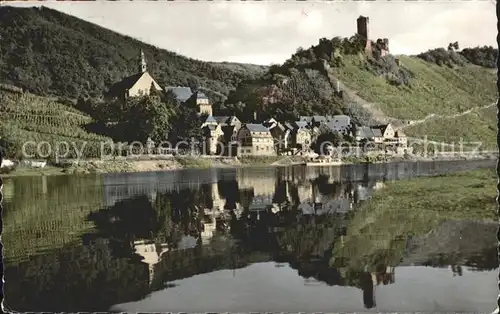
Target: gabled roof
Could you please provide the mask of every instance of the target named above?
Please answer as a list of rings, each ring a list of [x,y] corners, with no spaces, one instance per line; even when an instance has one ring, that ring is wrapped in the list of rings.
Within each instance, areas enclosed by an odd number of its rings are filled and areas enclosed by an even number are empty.
[[[384,124],[382,125],[377,125],[371,126],[372,129],[376,129],[380,130],[382,134],[386,132],[385,131],[389,125],[390,124]]]
[[[348,123],[350,123],[350,119],[351,120],[349,116],[345,115],[335,115],[330,117],[329,121],[334,121],[338,120],[339,122],[342,121]]]
[[[186,101],[192,97],[193,93],[191,89],[192,88],[186,87],[176,86],[178,87],[165,87],[165,90],[168,91],[172,91],[178,101],[181,102],[181,103]]]
[[[234,120],[240,122],[240,121],[237,117],[233,115],[234,116],[229,116],[228,120],[230,121]]]
[[[316,122],[322,122],[327,121],[327,118],[324,116],[316,115],[311,118]]]
[[[131,88],[146,72],[142,73],[139,73],[126,77],[120,81],[116,83],[113,84],[110,88],[108,92],[108,94],[113,95],[117,95],[122,93]]]
[[[283,125],[288,129],[290,130],[294,130],[295,128],[291,123],[287,122]]]
[[[321,123],[320,128],[323,130],[331,131],[332,132],[336,132],[336,126],[334,122],[327,122],[322,124]]]
[[[264,132],[269,133],[269,129],[264,126],[265,125],[259,124],[245,124],[246,128],[251,132]]]
[[[205,123],[218,123],[217,119],[216,118],[216,117],[210,115],[210,116],[207,117],[205,121]]]
[[[287,128],[281,123],[278,122],[276,125],[276,127],[283,131],[286,131]]]
[[[382,131],[380,130],[382,129],[375,128],[371,128],[371,130],[374,136],[377,137],[382,137],[383,135]]]
[[[277,120],[271,117],[271,118],[266,119],[264,122],[267,123],[273,123],[277,122]]]
[[[230,117],[228,116],[214,116],[215,119],[217,123],[221,124],[228,123],[228,121]]]
[[[208,101],[208,98],[203,92],[199,91],[197,91],[196,94],[197,99],[207,99]]]
[[[295,123],[297,127],[298,128],[300,129],[305,128],[309,125],[308,124],[306,121],[296,121]]]
[[[374,136],[372,129],[368,127],[364,127],[362,126],[357,129],[358,136],[362,137],[363,138],[373,138]]]

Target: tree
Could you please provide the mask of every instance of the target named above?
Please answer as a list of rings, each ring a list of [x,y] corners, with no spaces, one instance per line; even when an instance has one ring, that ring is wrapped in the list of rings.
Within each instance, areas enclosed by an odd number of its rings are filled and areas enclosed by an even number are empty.
[[[343,136],[339,133],[337,132],[327,131],[329,132],[324,132],[319,135],[312,145],[312,149],[318,154],[326,154],[325,147],[327,142],[335,147],[339,145],[343,140]]]
[[[152,81],[150,88],[149,95],[152,96],[160,96],[160,94],[153,82]]]
[[[158,96],[143,96],[141,97],[133,98],[127,101],[127,105],[121,122],[126,124],[126,129],[128,134],[127,138],[130,140],[137,140],[143,142],[149,137],[154,141],[162,141],[167,137],[165,136],[170,130],[170,121],[173,114],[173,110],[171,104],[166,104],[162,102]]]
[[[195,108],[191,106],[186,105],[182,105],[177,110],[175,119],[174,126],[170,135],[170,140],[174,142],[184,141],[190,143],[194,141],[200,141],[202,137],[202,132],[201,125],[206,118],[206,115],[200,116]]]

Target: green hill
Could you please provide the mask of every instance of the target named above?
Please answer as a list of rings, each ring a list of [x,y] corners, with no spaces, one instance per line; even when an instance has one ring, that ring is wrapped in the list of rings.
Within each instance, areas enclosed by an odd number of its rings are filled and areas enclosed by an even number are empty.
[[[214,112],[218,115],[235,114],[245,121],[252,120],[256,112],[260,119],[272,116],[280,119],[291,120],[303,115],[346,113],[362,124],[390,122],[404,128],[407,135],[455,142],[461,137],[470,141],[481,141],[493,145],[496,134],[496,123],[490,118],[497,95],[495,66],[499,51],[491,47],[468,48],[458,51],[458,42],[446,49],[440,47],[414,56],[391,56],[367,58],[360,37],[320,39],[318,44],[307,49],[300,48],[284,64],[268,67],[241,64],[204,62],[181,56],[51,9],[0,7],[0,82],[18,86],[31,93],[44,96],[61,96],[75,99],[80,96],[100,97],[111,84],[136,71],[138,51],[144,49],[150,71],[161,85],[185,85],[201,87],[215,103]],[[95,136],[87,133],[71,133],[53,123],[49,134],[83,138]],[[24,132],[42,132],[23,120],[19,120],[11,115],[9,119]]]
[[[485,107],[496,101],[497,95],[495,66],[498,50],[488,47],[467,48],[461,51],[438,49],[430,50],[417,56],[388,56],[377,58],[368,58],[363,51],[359,37],[348,38],[320,39],[319,44],[306,50],[300,49],[282,65],[273,67],[260,79],[242,82],[238,89],[229,95],[228,104],[220,108],[224,111],[236,111],[249,119],[255,111],[263,117],[272,116],[286,119],[294,116],[342,112],[352,115],[359,123],[368,124],[387,121],[402,126],[414,121],[423,119],[431,115],[436,115],[443,119],[466,112],[471,109]],[[453,139],[463,135],[470,140],[495,139],[496,129],[489,119],[472,118],[465,115],[452,124],[433,119],[405,129],[409,136],[423,136],[425,132],[431,132],[428,137]],[[460,133],[455,132],[456,126],[451,129],[459,120],[462,124]],[[338,85],[342,91],[342,98],[336,91]],[[468,133],[473,129],[481,129],[476,132]],[[237,103],[241,99],[245,104]]]
[[[25,145],[25,153],[36,158],[42,158],[48,154],[53,153],[58,144],[62,142],[68,143],[68,157],[77,157],[77,152],[82,151],[85,157],[99,157],[101,142],[111,140],[110,138],[87,132],[85,127],[94,121],[91,117],[75,109],[71,105],[61,103],[46,97],[37,96],[23,91],[21,89],[6,85],[0,85],[0,137],[0,147],[6,150],[7,157],[14,158],[20,158],[23,151],[23,144],[29,141],[33,141],[39,144],[45,141],[49,142],[52,152],[47,144],[41,145],[39,150],[35,145]],[[67,147],[60,146],[61,155],[65,154]]]
[[[137,71],[137,60],[140,49],[144,51],[148,64],[149,71],[162,86],[199,86],[209,89],[207,93],[215,99],[221,98],[220,94],[227,95],[241,80],[252,78],[264,72],[265,66],[242,64],[204,62],[185,57],[147,44],[69,15],[47,8],[18,8],[5,6],[0,8],[0,82],[14,85],[39,95],[54,95],[75,98],[88,95],[98,98],[113,83]],[[214,91],[212,96],[210,90]]]

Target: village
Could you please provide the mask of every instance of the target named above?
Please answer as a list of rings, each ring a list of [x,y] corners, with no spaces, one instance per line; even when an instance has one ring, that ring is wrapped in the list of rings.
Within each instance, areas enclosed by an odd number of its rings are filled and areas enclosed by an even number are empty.
[[[242,121],[236,116],[222,116],[214,115],[212,105],[209,99],[203,92],[180,86],[162,88],[147,71],[144,55],[141,50],[140,68],[141,72],[125,79],[112,87],[113,96],[125,99],[149,94],[152,86],[162,92],[171,92],[175,97],[179,106],[195,105],[199,114],[203,137],[199,139],[203,145],[200,150],[203,155],[231,156],[256,156],[307,155],[315,152],[313,146],[322,134],[336,134],[350,144],[351,154],[353,148],[366,152],[368,147],[372,150],[386,151],[389,147],[391,152],[402,154],[407,146],[407,138],[401,130],[397,130],[390,124],[366,126],[358,125],[348,115],[301,116],[295,121],[278,121],[272,117],[264,120]],[[333,154],[332,148],[325,147],[319,153],[324,155]],[[324,142],[332,142],[331,146],[335,145],[333,140],[328,139]]]
[[[337,134],[340,138],[344,139],[343,143],[349,142],[350,149],[356,148],[366,152],[368,145],[373,150],[386,151],[389,147],[392,152],[402,154],[407,146],[407,138],[401,130],[397,130],[390,124],[366,126],[358,125],[348,115],[301,116],[295,121],[278,121],[272,117],[264,120],[242,121],[236,116],[222,116],[214,115],[212,105],[209,99],[203,92],[182,86],[161,88],[147,71],[144,55],[141,50],[140,67],[141,73],[126,78],[112,87],[113,96],[125,99],[149,94],[152,86],[161,92],[171,92],[175,97],[179,106],[196,105],[202,129],[203,138],[198,140],[203,144],[200,150],[203,155],[232,156],[258,156],[305,155],[315,153],[313,146],[322,134]],[[316,152],[324,155],[333,154],[333,149],[326,147],[322,151]],[[332,142],[331,146],[335,145],[333,139],[329,139],[324,142]]]
[[[386,153],[405,154],[407,146],[407,138],[402,131],[389,124],[365,126],[356,124],[351,117],[346,115],[300,116],[294,121],[279,121],[273,117],[259,120],[256,113],[253,121],[242,121],[236,116],[220,116],[215,114],[210,99],[202,91],[183,86],[171,86],[161,87],[149,73],[143,51],[141,49],[139,59],[138,72],[113,85],[105,97],[125,100],[129,98],[144,95],[148,95],[153,91],[173,94],[179,106],[195,106],[199,116],[203,135],[203,139],[195,139],[202,143],[199,151],[201,155],[233,156],[265,156],[298,155],[303,156],[334,155],[337,150],[332,149],[340,143],[348,145],[349,153],[356,152],[357,156],[368,151],[375,151]],[[361,16],[357,19],[358,34],[366,39],[366,49],[371,51],[370,42],[368,35],[368,18]],[[388,40],[384,39],[383,52],[388,54]],[[147,145],[155,145],[149,139]],[[322,146],[317,140],[327,144]]]

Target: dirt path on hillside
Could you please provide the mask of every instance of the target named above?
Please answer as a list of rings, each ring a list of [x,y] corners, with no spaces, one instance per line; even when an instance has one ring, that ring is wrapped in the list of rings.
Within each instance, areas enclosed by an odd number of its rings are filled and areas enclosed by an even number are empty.
[[[352,89],[342,82],[332,71],[328,66],[325,66],[324,69],[331,83],[333,88],[336,88],[337,82],[340,89],[349,100],[356,103],[371,114],[374,120],[379,121],[379,123],[391,123],[395,128],[399,128],[404,125],[403,120],[387,116],[379,107],[376,103],[371,102],[367,101],[358,95],[356,91]]]
[[[496,103],[489,104],[481,107],[474,107],[463,112],[450,115],[444,115],[430,114],[424,118],[419,120],[404,120],[388,116],[382,111],[376,103],[369,102],[359,96],[356,91],[350,88],[345,84],[336,76],[328,65],[324,64],[324,69],[331,83],[333,88],[336,88],[337,81],[340,89],[348,99],[360,105],[372,115],[374,120],[378,120],[382,123],[391,123],[397,129],[403,129],[416,124],[424,123],[434,118],[456,118],[470,113],[476,109],[485,109],[496,105]]]
[[[496,105],[496,102],[491,104],[480,107],[475,107],[467,110],[463,112],[454,114],[452,115],[443,115],[431,114],[427,116],[423,119],[417,120],[411,120],[409,124],[403,126],[402,128],[404,128],[419,124],[424,123],[432,119],[439,118],[450,119],[455,118],[472,113],[473,110],[479,109],[484,109],[489,108]]]

